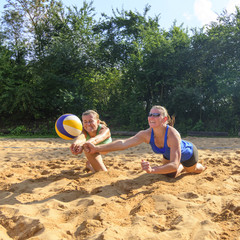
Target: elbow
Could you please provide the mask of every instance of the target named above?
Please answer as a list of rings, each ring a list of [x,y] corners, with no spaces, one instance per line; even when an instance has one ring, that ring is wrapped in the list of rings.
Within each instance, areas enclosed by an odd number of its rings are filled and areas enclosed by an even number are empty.
[[[175,163],[172,163],[171,166],[171,172],[176,172],[178,170],[179,164]]]
[[[169,172],[165,175],[168,177],[172,178],[176,178],[177,176],[177,172],[179,165],[180,164],[172,163],[171,165],[171,169],[169,169]]]

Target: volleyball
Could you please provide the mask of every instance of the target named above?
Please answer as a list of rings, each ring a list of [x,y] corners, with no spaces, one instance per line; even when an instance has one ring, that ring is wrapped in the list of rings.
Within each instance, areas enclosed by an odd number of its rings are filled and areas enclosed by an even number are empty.
[[[60,138],[67,140],[71,140],[78,136],[82,133],[82,125],[81,121],[76,115],[72,114],[65,114],[61,116],[56,120],[55,127],[56,132]]]

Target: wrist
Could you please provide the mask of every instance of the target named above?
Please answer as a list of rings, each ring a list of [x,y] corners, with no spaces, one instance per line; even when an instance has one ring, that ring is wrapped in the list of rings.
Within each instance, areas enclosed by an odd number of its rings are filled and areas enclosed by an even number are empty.
[[[156,171],[157,170],[153,167],[154,168],[150,167],[149,172],[149,173],[154,174]]]
[[[95,146],[95,151],[98,152],[100,151],[100,147],[99,146]]]

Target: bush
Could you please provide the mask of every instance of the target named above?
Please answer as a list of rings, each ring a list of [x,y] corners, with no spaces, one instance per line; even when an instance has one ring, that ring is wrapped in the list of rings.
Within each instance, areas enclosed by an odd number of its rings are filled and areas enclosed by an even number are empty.
[[[199,120],[192,129],[194,131],[204,131],[204,123],[200,120]]]
[[[23,125],[19,125],[21,126],[18,126],[12,130],[10,132],[11,135],[16,135],[17,136],[22,135],[27,133],[27,128]]]

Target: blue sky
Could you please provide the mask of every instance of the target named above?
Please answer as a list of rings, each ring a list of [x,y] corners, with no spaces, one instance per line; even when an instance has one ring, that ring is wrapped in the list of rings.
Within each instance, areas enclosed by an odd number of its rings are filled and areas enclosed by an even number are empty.
[[[228,13],[235,12],[235,5],[240,6],[240,0],[183,0],[185,1],[177,0],[112,0],[93,0],[93,6],[95,9],[96,14],[96,18],[100,18],[101,13],[105,13],[109,16],[113,15],[112,14],[112,9],[116,10],[117,9],[122,10],[120,9],[136,11],[143,13],[144,8],[148,3],[151,7],[151,9],[147,15],[153,17],[156,15],[160,14],[160,18],[159,22],[160,26],[166,30],[170,28],[175,20],[177,21],[177,25],[183,24],[184,27],[192,28],[196,27],[198,28],[215,20],[217,16],[222,13],[222,11],[226,9]],[[74,5],[78,7],[82,7],[83,0],[62,0],[65,6],[70,6]],[[6,2],[6,0],[1,0],[0,7],[0,12],[4,11],[3,10],[3,6]]]

